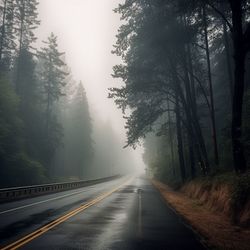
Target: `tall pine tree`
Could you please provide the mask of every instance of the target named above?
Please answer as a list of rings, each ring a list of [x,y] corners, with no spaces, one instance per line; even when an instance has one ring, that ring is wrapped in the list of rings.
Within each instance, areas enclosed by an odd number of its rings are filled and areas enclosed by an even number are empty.
[[[92,157],[93,152],[91,135],[92,131],[92,127],[88,104],[85,90],[81,82],[80,82],[77,87],[75,94],[71,103],[69,115],[69,136],[68,141],[69,145],[68,150],[70,162],[68,162],[68,165],[71,165],[72,174],[80,178],[86,178],[89,173],[89,167]]]
[[[60,97],[64,95],[63,88],[66,83],[65,78],[67,74],[64,70],[65,64],[61,57],[64,53],[59,52],[57,42],[57,38],[52,32],[47,41],[44,41],[45,47],[41,48],[39,54],[42,64],[42,68],[40,73],[41,81],[43,85],[44,101],[45,110],[44,114],[44,136],[46,145],[45,156],[44,154],[46,164],[51,175],[52,167],[52,160],[56,149],[61,141],[62,134],[62,130],[57,120],[57,116],[54,111],[54,103],[59,100]]]
[[[38,19],[38,10],[37,12],[38,0],[15,0],[15,28],[17,31],[18,48],[17,49],[16,72],[15,81],[16,91],[19,95],[23,87],[20,80],[22,72],[20,68],[25,58],[23,58],[24,54],[24,51],[31,51],[32,45],[37,39],[35,36],[34,31],[40,23]]]
[[[1,72],[8,69],[10,65],[14,50],[16,46],[15,39],[15,35],[16,33],[14,28],[15,16],[14,14],[15,10],[15,5],[14,0],[2,0],[1,3],[0,7],[1,11],[0,22],[0,70]]]

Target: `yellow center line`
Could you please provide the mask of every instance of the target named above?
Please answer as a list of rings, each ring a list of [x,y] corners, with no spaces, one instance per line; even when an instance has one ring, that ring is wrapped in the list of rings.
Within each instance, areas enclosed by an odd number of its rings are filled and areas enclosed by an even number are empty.
[[[92,206],[99,202],[121,188],[132,180],[132,178],[131,178],[125,182],[117,187],[116,187],[109,191],[99,196],[87,203],[77,208],[62,216],[57,219],[38,229],[31,233],[12,243],[0,249],[1,250],[12,250],[17,249],[22,246],[28,243],[53,228],[72,217],[91,206]]]

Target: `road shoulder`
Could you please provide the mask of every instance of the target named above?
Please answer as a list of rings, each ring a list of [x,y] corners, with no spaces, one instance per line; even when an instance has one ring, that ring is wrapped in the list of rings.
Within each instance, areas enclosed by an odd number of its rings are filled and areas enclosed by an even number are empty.
[[[249,249],[250,231],[231,225],[230,221],[227,217],[222,214],[216,213],[211,211],[202,204],[197,200],[191,199],[187,197],[187,196],[180,192],[174,191],[166,185],[156,180],[152,180],[153,185],[159,190],[162,196],[172,208],[184,218],[199,234],[205,238],[207,243],[211,248],[220,249],[231,249],[244,250]]]

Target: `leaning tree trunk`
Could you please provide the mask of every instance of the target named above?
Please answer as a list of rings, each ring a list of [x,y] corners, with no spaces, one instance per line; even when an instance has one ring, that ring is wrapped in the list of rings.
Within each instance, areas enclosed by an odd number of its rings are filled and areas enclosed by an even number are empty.
[[[242,109],[244,92],[245,70],[245,63],[246,51],[244,47],[244,38],[242,24],[242,1],[238,0],[231,0],[230,3],[232,11],[232,28],[233,36],[234,58],[235,67],[234,72],[234,91],[233,95],[232,118],[232,128],[231,132],[232,140],[233,158],[235,171],[241,173],[246,171],[246,162],[244,154],[244,147],[242,141]]]
[[[196,96],[194,76],[193,68],[191,51],[190,44],[187,44],[183,49],[183,56],[184,58],[182,62],[183,64],[183,69],[185,74],[185,78],[183,79],[185,87],[187,101],[185,101],[185,97],[180,88],[180,96],[184,107],[188,122],[187,124],[188,126],[189,140],[193,148],[193,149],[190,149],[190,154],[193,154],[194,148],[196,152],[198,161],[201,169],[204,175],[207,175],[210,170],[209,164],[206,147],[204,139],[199,122],[199,119],[197,113],[197,109]],[[195,176],[195,164],[191,162],[191,167],[192,175]],[[187,22],[185,18],[185,25],[187,25]]]
[[[175,82],[174,91],[179,94],[178,95],[182,103],[187,119],[187,123],[189,127],[189,130],[192,134],[196,143],[197,148],[197,152],[199,152],[198,158],[199,158],[201,170],[202,171],[204,175],[206,175],[210,172],[210,168],[207,153],[205,142],[199,122],[197,115],[193,117],[190,108],[187,104],[181,85],[180,81],[177,74],[177,71],[175,63],[171,60],[170,61],[170,65],[172,69],[174,84]]]

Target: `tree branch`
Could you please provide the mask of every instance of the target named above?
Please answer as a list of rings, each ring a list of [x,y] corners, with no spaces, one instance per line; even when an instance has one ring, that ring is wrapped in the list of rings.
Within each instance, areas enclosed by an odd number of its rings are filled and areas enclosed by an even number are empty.
[[[217,8],[211,3],[210,4],[209,0],[205,0],[208,5],[209,6],[218,14],[219,14],[224,21],[225,21],[229,28],[232,33],[233,28],[232,24],[228,21],[223,12],[221,11]]]

